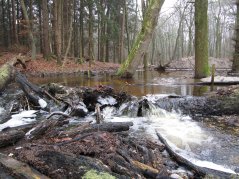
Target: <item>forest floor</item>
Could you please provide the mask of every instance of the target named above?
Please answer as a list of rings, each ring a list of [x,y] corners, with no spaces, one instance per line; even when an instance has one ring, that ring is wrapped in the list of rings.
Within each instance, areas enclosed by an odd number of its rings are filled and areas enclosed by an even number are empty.
[[[87,72],[89,70],[93,73],[115,73],[120,65],[115,63],[95,61],[92,62],[91,67],[89,67],[89,62],[85,61],[81,64],[77,62],[74,58],[69,58],[64,61],[62,65],[57,64],[56,59],[46,60],[43,58],[42,54],[38,54],[36,60],[30,60],[30,56],[26,55],[27,51],[23,49],[18,49],[9,51],[5,51],[0,48],[0,66],[14,57],[20,54],[21,51],[25,59],[27,58],[26,68],[23,72],[31,76],[52,76],[65,75],[69,75]],[[194,70],[194,61],[195,61],[194,57],[183,58],[178,60],[174,60],[169,64],[167,69],[176,69],[181,70],[190,69]],[[225,58],[217,58],[209,57],[209,65],[215,64],[217,69],[231,69],[232,63],[231,59]],[[23,73],[22,69],[21,70]]]
[[[23,71],[29,75],[34,76],[45,76],[64,75],[62,74],[67,75],[81,73],[87,72],[89,70],[93,73],[102,73],[100,72],[112,73],[116,72],[119,67],[119,64],[105,62],[95,61],[92,62],[91,67],[89,67],[89,62],[86,61],[81,64],[70,58],[65,60],[62,65],[57,64],[57,61],[54,59],[49,60],[45,60],[41,54],[38,54],[36,60],[30,60],[30,56],[24,56],[24,58],[27,58],[26,67],[27,68]],[[8,61],[9,61],[14,57],[18,55],[18,53],[10,52],[0,52],[0,66]]]

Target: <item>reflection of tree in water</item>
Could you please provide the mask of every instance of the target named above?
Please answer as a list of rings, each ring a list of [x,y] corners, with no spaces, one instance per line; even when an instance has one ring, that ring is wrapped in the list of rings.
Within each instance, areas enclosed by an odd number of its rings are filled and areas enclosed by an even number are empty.
[[[209,86],[194,86],[193,89],[193,94],[191,95],[196,96],[201,96],[205,93],[209,91]]]

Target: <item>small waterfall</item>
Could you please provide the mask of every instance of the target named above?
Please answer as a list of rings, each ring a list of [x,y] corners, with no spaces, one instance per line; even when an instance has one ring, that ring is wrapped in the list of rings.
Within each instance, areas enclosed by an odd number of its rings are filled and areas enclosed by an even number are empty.
[[[226,139],[221,140],[218,134],[208,129],[200,123],[193,120],[190,116],[186,116],[174,111],[169,112],[163,109],[158,107],[155,103],[158,98],[165,97],[165,96],[156,96],[144,97],[147,101],[147,105],[141,105],[142,99],[133,101],[123,104],[117,109],[113,107],[108,107],[103,110],[103,113],[106,121],[119,122],[130,121],[134,123],[134,126],[132,128],[133,135],[150,136],[157,139],[156,131],[160,133],[167,141],[171,148],[180,155],[189,160],[198,166],[210,168],[230,173],[236,173],[227,167],[230,166],[233,170],[238,166],[233,164],[227,159],[237,154],[237,148],[233,149],[224,148],[224,150],[220,147],[225,140]],[[142,113],[142,117],[137,117],[137,112],[141,106]],[[222,160],[222,154],[224,158]]]

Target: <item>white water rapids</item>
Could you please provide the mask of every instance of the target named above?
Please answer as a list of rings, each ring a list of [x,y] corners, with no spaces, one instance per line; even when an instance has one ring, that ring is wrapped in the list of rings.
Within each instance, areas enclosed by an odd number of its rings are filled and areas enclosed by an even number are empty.
[[[36,114],[34,114],[38,111],[33,110],[29,110],[27,111],[23,111],[17,114],[12,115],[10,119],[4,123],[0,124],[0,130],[1,132],[4,128],[11,127],[15,127],[31,123],[35,121],[36,119]],[[0,115],[4,110],[4,109],[0,107]]]
[[[185,158],[186,158],[196,165],[203,167],[217,170],[229,173],[235,174],[234,169],[239,165],[228,166],[225,160],[229,160],[231,158],[238,157],[235,151],[230,152],[225,148],[226,153],[221,154],[219,150],[223,149],[222,142],[219,141],[218,133],[212,132],[201,127],[200,123],[194,121],[188,116],[184,116],[178,113],[174,112],[169,112],[154,105],[155,98],[165,97],[165,95],[161,95],[157,96],[146,97],[150,102],[150,110],[147,112],[145,117],[130,117],[129,118],[130,114],[122,116],[122,111],[126,108],[127,104],[123,104],[120,108],[120,110],[117,110],[113,107],[108,107],[103,110],[103,114],[106,121],[117,122],[121,122],[132,121],[134,124],[133,129],[133,133],[143,135],[147,135],[157,139],[156,131],[160,133],[167,141],[171,148],[180,155]],[[134,110],[129,105],[127,111]],[[130,112],[135,113],[135,110]]]

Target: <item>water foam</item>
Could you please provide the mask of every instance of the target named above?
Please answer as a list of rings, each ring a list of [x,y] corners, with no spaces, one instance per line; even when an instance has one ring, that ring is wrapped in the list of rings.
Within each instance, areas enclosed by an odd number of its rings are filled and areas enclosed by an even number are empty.
[[[4,112],[6,110],[4,108],[0,107],[0,114]]]
[[[36,120],[36,118],[35,120],[36,114],[34,114],[38,111],[33,110],[29,110],[27,111],[23,111],[18,114],[16,114],[12,115],[11,119],[6,122],[2,124],[0,124],[0,130],[1,132],[4,128],[11,127],[15,127],[23,125],[28,124]]]

